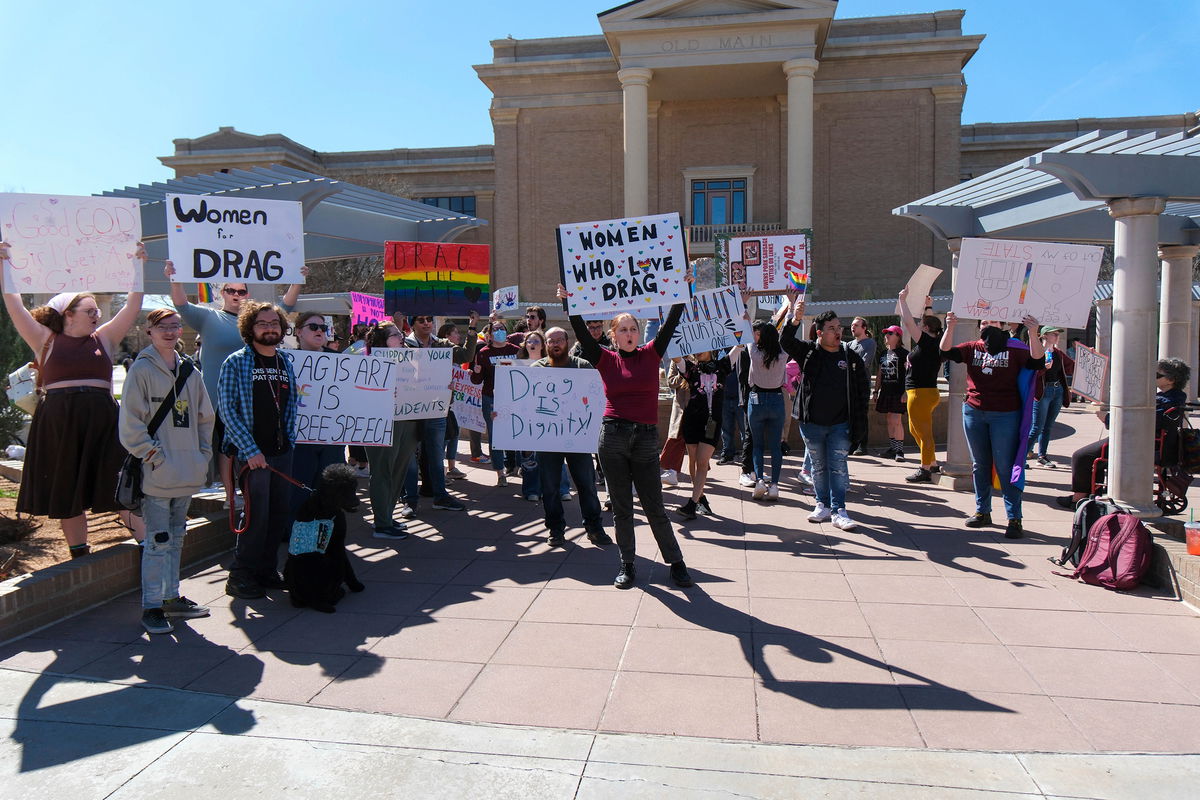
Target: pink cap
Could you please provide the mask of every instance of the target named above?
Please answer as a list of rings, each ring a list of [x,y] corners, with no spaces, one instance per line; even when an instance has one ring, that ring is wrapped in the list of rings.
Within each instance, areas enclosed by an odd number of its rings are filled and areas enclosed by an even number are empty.
[[[903,330],[898,326],[893,325],[888,327],[883,330],[883,333],[893,333],[899,336],[903,335]]]

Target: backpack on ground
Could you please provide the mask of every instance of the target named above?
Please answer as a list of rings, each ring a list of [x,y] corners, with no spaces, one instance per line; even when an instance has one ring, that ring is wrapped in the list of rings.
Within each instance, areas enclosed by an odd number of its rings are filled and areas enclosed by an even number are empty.
[[[1078,566],[1082,555],[1087,545],[1089,532],[1094,523],[1104,516],[1119,512],[1119,507],[1109,501],[1098,498],[1087,498],[1077,505],[1073,518],[1071,539],[1057,558],[1052,557],[1048,560],[1057,565],[1064,566],[1069,562],[1073,566]]]
[[[1123,512],[1116,512],[1102,517],[1093,524],[1088,533],[1088,540],[1078,566],[1072,576],[1085,582],[1117,590],[1129,590],[1137,587],[1150,566],[1152,553],[1152,543],[1149,531],[1139,518]]]

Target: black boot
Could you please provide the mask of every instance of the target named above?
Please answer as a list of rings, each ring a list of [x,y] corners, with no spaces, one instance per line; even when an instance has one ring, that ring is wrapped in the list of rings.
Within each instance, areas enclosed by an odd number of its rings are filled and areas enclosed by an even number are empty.
[[[673,582],[680,588],[688,588],[695,585],[683,561],[670,564],[670,575]]]
[[[619,589],[628,589],[634,586],[636,575],[634,563],[630,562],[623,562],[620,570],[614,581],[614,586]]]

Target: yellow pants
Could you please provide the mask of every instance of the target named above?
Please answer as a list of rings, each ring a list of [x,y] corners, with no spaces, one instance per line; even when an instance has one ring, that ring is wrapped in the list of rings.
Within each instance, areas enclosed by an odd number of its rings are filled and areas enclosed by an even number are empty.
[[[922,467],[936,463],[935,445],[932,418],[934,410],[940,402],[940,391],[936,388],[907,389],[907,408],[909,419],[909,429],[920,449]]]

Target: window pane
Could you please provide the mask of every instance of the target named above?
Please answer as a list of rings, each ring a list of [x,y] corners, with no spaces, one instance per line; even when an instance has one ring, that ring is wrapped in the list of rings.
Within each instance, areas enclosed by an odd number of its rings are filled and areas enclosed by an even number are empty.
[[[717,195],[710,198],[711,216],[711,224],[718,225],[727,223],[728,195]]]
[[[733,183],[733,189],[744,189],[746,185],[746,180],[734,180]]]
[[[476,198],[473,196],[464,197],[463,212],[472,216],[475,216],[476,212]]]
[[[692,183],[692,191],[702,191],[705,189],[705,185],[704,181],[694,180]]]
[[[745,191],[734,191],[732,198],[732,223],[739,224],[746,222],[745,215]]]
[[[693,195],[692,225],[702,225],[706,224],[705,211],[705,195],[701,192],[695,192]]]
[[[730,187],[730,182],[727,180],[723,181],[712,181],[708,182],[708,189],[712,190],[717,189],[721,189],[728,190]]]

